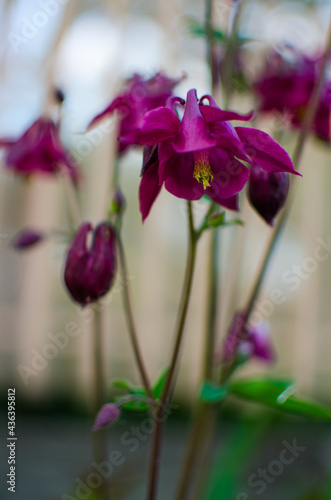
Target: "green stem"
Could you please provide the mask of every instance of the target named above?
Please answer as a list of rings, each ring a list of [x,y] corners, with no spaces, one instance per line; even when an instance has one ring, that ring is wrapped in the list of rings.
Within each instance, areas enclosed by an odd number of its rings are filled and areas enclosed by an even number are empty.
[[[103,354],[102,331],[102,313],[100,307],[95,307],[94,310],[95,315],[94,320],[93,343],[93,347],[92,351],[93,355],[94,376],[93,391],[93,418],[95,419],[96,416],[105,402],[106,391]],[[92,432],[92,440],[93,458],[94,462],[99,463],[104,462],[107,458],[107,444],[105,430],[100,430],[97,432]],[[105,481],[97,488],[97,490],[100,500],[107,500]]]
[[[175,341],[168,373],[162,393],[160,404],[158,406],[155,418],[156,424],[156,428],[153,437],[149,480],[147,498],[149,500],[155,500],[157,496],[157,491],[160,463],[163,423],[166,418],[168,404],[175,380],[180,350],[183,338],[184,329],[190,298],[196,257],[197,235],[195,230],[192,209],[192,205],[189,200],[187,203],[188,211],[189,235],[189,241],[187,265],[186,270],[177,326],[176,328]]]
[[[212,380],[213,374],[213,362],[215,345],[216,333],[217,305],[219,301],[218,278],[219,245],[219,237],[220,235],[218,229],[213,229],[211,236],[209,254],[208,284],[209,284],[207,292],[207,304],[206,325],[205,336],[206,334],[203,373],[203,380]]]
[[[122,278],[123,288],[123,293],[122,293],[124,309],[130,338],[141,379],[148,396],[153,400],[154,398],[146,368],[144,363],[139,344],[133,313],[129,288],[127,275],[128,277],[126,260],[124,248],[122,241],[120,230],[117,230],[117,242],[119,257]]]

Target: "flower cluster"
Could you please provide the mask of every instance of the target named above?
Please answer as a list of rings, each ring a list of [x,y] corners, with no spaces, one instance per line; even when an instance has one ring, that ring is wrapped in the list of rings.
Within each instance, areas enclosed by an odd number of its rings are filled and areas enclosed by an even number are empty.
[[[260,102],[259,107],[261,112],[267,113],[276,111],[280,113],[286,113],[293,127],[297,127],[301,125],[307,107],[317,80],[321,59],[319,55],[315,57],[309,57],[287,46],[287,51],[282,55],[276,51],[269,54],[264,68],[260,77],[255,83],[253,87]],[[327,142],[331,142],[330,128],[331,106],[331,80],[326,80],[313,123],[312,128],[317,137]]]
[[[198,200],[204,195],[214,202],[231,210],[238,210],[238,194],[244,187],[249,179],[249,196],[252,204],[270,225],[285,200],[288,187],[288,173],[296,174],[290,158],[284,149],[266,133],[254,128],[232,125],[232,121],[249,121],[254,114],[243,115],[232,111],[225,111],[219,108],[211,95],[205,95],[198,100],[196,90],[192,89],[188,92],[186,100],[172,96],[172,91],[181,79],[171,79],[161,72],[147,80],[136,74],[127,81],[124,89],[105,110],[93,119],[90,126],[94,125],[104,117],[117,111],[120,117],[118,154],[122,154],[129,146],[144,145],[142,176],[139,192],[140,205],[143,221],[147,217],[163,185],[174,196],[188,200]],[[91,224],[85,223],[80,226],[67,254],[64,277],[66,285],[73,299],[83,306],[95,301],[109,291],[114,279],[116,261],[115,252],[115,231],[109,222],[103,222],[94,229],[90,249],[87,240],[92,228]],[[76,184],[80,177],[78,169],[61,143],[59,125],[46,117],[41,117],[17,140],[1,140],[0,145],[6,149],[6,166],[18,174],[26,176],[36,173],[55,174],[60,171],[68,173]],[[35,232],[25,231],[15,242],[16,248],[29,248],[44,238]],[[122,213],[125,208],[124,196],[118,191],[112,203],[113,213]]]

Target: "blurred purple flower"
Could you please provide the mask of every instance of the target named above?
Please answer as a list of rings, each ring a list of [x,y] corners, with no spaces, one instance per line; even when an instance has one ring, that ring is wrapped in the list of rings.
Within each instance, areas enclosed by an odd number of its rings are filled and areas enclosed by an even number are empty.
[[[197,200],[206,195],[219,204],[232,209],[237,209],[236,194],[244,188],[249,176],[249,170],[237,159],[257,164],[268,173],[281,172],[296,173],[290,158],[284,149],[267,134],[259,130],[245,127],[233,127],[229,120],[250,120],[253,114],[243,115],[230,111],[222,111],[211,96],[203,96],[198,103],[196,91],[193,89],[188,92],[186,102],[178,97],[170,98],[166,107],[160,107],[145,114],[139,130],[129,135],[130,139],[145,145],[140,193],[140,208],[144,221],[147,216],[164,183],[166,189],[175,196],[189,200]],[[173,109],[176,104],[185,109],[181,121]],[[202,104],[207,99],[210,105]]]
[[[92,229],[91,223],[83,223],[78,230],[76,235],[69,249],[66,261],[64,276],[66,285],[73,299],[80,304],[84,306],[97,300],[108,292],[114,280],[116,268],[116,254],[115,231],[108,221],[98,225],[93,231],[93,236],[90,248],[87,248],[87,238]]]
[[[270,173],[263,171],[258,165],[252,165],[248,185],[248,196],[251,204],[256,210],[265,220],[269,225],[273,225],[274,219],[285,203],[287,197],[289,186],[289,175],[285,172]]]
[[[41,117],[33,123],[21,137],[16,140],[0,139],[0,147],[6,148],[6,166],[15,173],[19,175],[26,176],[33,174],[49,174],[53,175],[60,172],[68,174],[75,183],[79,182],[80,174],[77,167],[70,158],[68,153],[65,149],[61,142],[59,134],[59,127],[50,119],[46,117]]]
[[[269,55],[262,73],[260,77],[255,83],[253,87],[260,101],[260,111],[265,112],[270,112],[277,111],[281,113],[288,113],[292,126],[297,127],[301,126],[307,106],[309,102],[314,88],[317,81],[318,72],[321,62],[321,58],[320,54],[313,57],[309,57],[301,53],[288,46],[284,56],[277,52],[273,52]],[[325,83],[312,127],[313,130],[318,137],[327,142],[331,142],[330,127],[331,105],[331,82],[327,80]]]
[[[239,353],[241,353],[245,356],[251,358],[255,358],[265,362],[271,362],[275,360],[275,356],[271,341],[270,329],[269,324],[265,321],[263,321],[254,326],[255,327],[250,326],[248,332],[248,337],[239,344]]]
[[[45,234],[42,233],[33,229],[24,229],[18,233],[13,240],[12,245],[15,249],[20,250],[25,250],[34,246],[39,243],[45,239]]]
[[[106,427],[111,424],[115,422],[119,419],[121,412],[120,408],[116,404],[112,403],[106,403],[101,409],[97,415],[94,425],[92,429],[95,431]]]
[[[158,107],[165,105],[167,100],[172,94],[173,88],[183,79],[170,79],[162,72],[156,74],[148,80],[144,80],[142,76],[136,74],[127,81],[122,93],[117,96],[104,111],[97,115],[90,123],[89,128],[95,125],[104,117],[112,114],[116,111],[121,115],[119,134],[119,153],[123,153],[131,145],[135,143],[127,140],[126,136],[139,128],[142,118],[146,112]]]
[[[224,343],[221,359],[227,363],[231,363],[239,355],[241,359],[247,360],[251,358],[256,358],[269,363],[275,359],[274,353],[271,342],[269,325],[265,322],[261,322],[256,325],[245,324],[245,315],[242,313],[236,313]]]

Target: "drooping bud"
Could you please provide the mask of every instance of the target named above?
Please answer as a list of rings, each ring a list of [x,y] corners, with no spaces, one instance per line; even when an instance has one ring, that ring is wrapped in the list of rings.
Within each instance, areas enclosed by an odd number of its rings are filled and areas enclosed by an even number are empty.
[[[31,229],[25,229],[18,233],[15,237],[11,243],[14,248],[18,250],[26,250],[36,245],[45,239],[45,235],[37,230]]]
[[[102,407],[97,416],[93,428],[94,431],[104,428],[117,421],[120,416],[121,412],[120,408],[116,404],[112,403],[107,403]]]
[[[126,201],[124,196],[122,192],[118,189],[119,190],[116,190],[113,196],[111,204],[111,209],[113,213],[121,215],[123,214],[126,208]]]
[[[65,95],[62,89],[58,87],[57,86],[54,90],[54,97],[56,102],[61,105],[64,101],[65,99]]]
[[[285,203],[287,197],[289,186],[289,180],[287,172],[268,173],[256,165],[252,165],[249,180],[248,196],[251,204],[255,209],[265,220],[269,225],[273,225],[274,220],[276,216]]]
[[[94,229],[90,248],[87,247],[87,239],[92,227],[90,223],[83,223],[78,230],[76,235],[69,249],[66,262],[64,276],[66,285],[73,299],[80,304],[84,306],[97,300],[108,292],[114,280],[116,267],[116,252],[115,231],[111,224],[107,222],[103,222]]]

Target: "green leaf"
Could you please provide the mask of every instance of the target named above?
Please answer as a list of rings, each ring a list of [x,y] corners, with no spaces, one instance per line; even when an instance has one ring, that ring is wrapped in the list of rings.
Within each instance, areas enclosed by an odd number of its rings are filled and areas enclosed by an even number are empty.
[[[118,389],[125,390],[131,393],[134,393],[136,388],[130,380],[123,378],[118,378],[113,380],[113,387]]]
[[[206,382],[203,386],[201,392],[201,396],[200,394],[201,399],[207,402],[213,403],[220,402],[224,400],[228,394],[229,391],[227,386],[218,386],[209,382]]]
[[[190,32],[193,36],[202,37],[206,37],[207,35],[206,31],[205,26],[201,24],[196,20],[192,18],[189,18],[188,21],[189,25],[188,26]],[[215,30],[215,28],[212,32],[213,34],[213,38],[219,41],[219,42],[223,42],[227,40],[227,37],[219,30]]]
[[[250,400],[263,403],[277,403],[278,398],[282,399],[286,393],[289,397],[294,392],[295,388],[292,380],[286,380],[263,378],[248,379],[232,381],[229,386],[231,393],[240,397]]]
[[[227,221],[222,224],[223,226],[227,226],[236,225],[244,226],[244,222],[242,220],[238,219],[232,219],[234,220]]]
[[[283,412],[300,416],[316,419],[331,420],[331,410],[328,408],[316,402],[294,397],[295,387],[292,381],[286,380],[271,379],[265,378],[256,378],[254,379],[234,381],[229,384],[230,393],[243,399],[262,404],[268,407],[274,408]]]
[[[129,396],[124,396],[116,397],[114,398],[116,402],[116,403],[120,405],[122,409],[129,411],[138,412],[144,412],[148,411],[149,407],[148,401],[146,396],[137,394],[135,398],[135,395]]]
[[[155,398],[155,399],[159,399],[161,397],[164,385],[168,375],[169,371],[169,369],[167,368],[165,369],[164,369],[154,385],[153,390],[153,394]]]
[[[225,212],[220,212],[222,213],[217,213],[210,216],[207,221],[209,226],[213,227],[217,227],[225,224]]]

